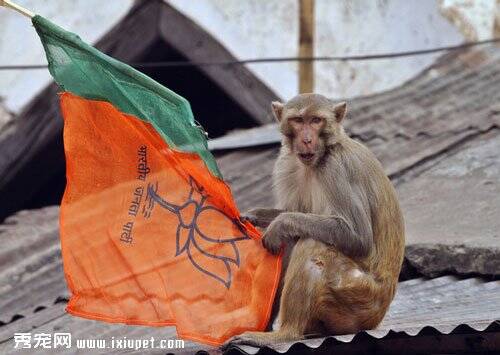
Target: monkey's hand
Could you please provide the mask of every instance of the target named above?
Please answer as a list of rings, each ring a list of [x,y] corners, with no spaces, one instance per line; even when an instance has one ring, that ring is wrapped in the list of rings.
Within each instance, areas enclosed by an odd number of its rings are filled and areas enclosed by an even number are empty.
[[[275,254],[279,253],[283,244],[286,240],[288,235],[288,225],[283,215],[276,218],[269,226],[266,230],[263,236],[262,241],[263,245],[270,253]]]
[[[277,209],[259,208],[253,208],[240,216],[240,219],[244,221],[248,221],[254,225],[261,228],[265,228],[269,226],[274,219],[283,211]]]

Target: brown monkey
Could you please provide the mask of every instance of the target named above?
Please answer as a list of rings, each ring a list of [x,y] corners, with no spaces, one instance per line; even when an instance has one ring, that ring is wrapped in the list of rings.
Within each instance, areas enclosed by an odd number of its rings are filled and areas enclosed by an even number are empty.
[[[346,111],[346,103],[335,104],[326,97],[315,94],[300,94],[286,103],[272,102],[272,108],[283,135],[281,151],[274,168],[273,180],[278,209],[253,209],[246,216],[259,227],[267,227],[263,237],[263,246],[273,253],[278,253],[283,244],[294,243],[284,275],[278,318],[278,329],[270,332],[247,332],[231,339],[230,343],[262,346],[273,343],[299,339],[310,333],[348,334],[376,327],[382,320],[395,293],[404,253],[404,222],[395,191],[377,159],[365,146],[347,136],[342,126]]]

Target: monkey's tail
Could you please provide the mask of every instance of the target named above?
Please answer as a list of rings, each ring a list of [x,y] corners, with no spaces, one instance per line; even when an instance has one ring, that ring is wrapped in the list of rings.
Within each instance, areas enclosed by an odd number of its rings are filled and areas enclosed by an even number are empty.
[[[295,341],[299,340],[304,339],[304,336],[295,332],[288,331],[285,329],[282,329],[269,332],[246,332],[232,338],[226,343],[222,347],[222,349],[227,349],[231,345],[248,345],[256,347],[262,347],[286,342],[291,341]]]

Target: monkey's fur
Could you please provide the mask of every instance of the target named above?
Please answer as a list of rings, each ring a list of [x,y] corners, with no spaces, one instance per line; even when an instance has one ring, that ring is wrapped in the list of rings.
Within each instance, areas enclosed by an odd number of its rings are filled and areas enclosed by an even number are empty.
[[[271,253],[277,253],[284,242],[291,254],[285,255],[284,272],[278,318],[278,329],[270,332],[247,332],[232,338],[228,343],[262,346],[274,343],[300,339],[310,333],[345,334],[376,327],[382,320],[395,293],[404,253],[404,222],[395,191],[377,159],[366,147],[347,136],[342,126],[346,108],[346,103],[336,105],[324,96],[313,94],[301,94],[284,104],[273,102],[272,106],[283,136],[281,150],[273,172],[274,191],[277,201],[277,209],[254,209],[248,212],[246,217],[260,227],[266,227],[262,243]]]

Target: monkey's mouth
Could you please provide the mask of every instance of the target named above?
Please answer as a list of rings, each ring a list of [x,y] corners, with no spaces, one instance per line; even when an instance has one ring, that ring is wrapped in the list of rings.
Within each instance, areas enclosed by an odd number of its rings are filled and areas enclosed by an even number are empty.
[[[315,155],[314,153],[300,153],[298,154],[300,159],[305,162],[309,162],[312,161]]]

